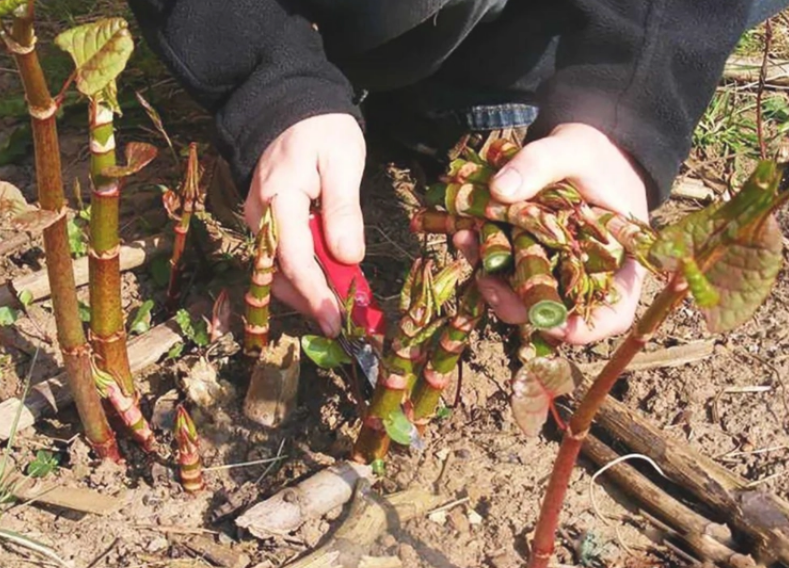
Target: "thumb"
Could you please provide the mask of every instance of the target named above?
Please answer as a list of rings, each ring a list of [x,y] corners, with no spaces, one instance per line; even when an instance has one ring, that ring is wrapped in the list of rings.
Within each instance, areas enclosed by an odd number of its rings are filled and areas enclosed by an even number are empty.
[[[575,145],[571,137],[557,133],[526,145],[496,174],[490,183],[490,190],[493,197],[504,203],[514,203],[530,199],[545,187],[577,174],[579,154],[574,148]]]
[[[363,219],[359,199],[359,189],[364,167],[364,160],[344,159],[340,158],[328,161],[321,169],[321,205],[328,246],[333,256],[340,262],[354,264],[362,260],[365,252]]]

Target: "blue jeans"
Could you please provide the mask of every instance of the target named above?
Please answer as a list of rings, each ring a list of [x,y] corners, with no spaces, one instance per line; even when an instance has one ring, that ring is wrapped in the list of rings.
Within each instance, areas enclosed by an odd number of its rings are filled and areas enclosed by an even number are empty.
[[[441,83],[428,80],[391,94],[375,95],[378,99],[370,108],[372,120],[403,144],[420,153],[438,156],[466,132],[483,132],[505,128],[527,128],[537,117],[538,107],[528,102],[512,102],[500,93],[486,92],[479,93],[459,92]],[[789,0],[754,0],[746,29],[753,28],[789,7]]]

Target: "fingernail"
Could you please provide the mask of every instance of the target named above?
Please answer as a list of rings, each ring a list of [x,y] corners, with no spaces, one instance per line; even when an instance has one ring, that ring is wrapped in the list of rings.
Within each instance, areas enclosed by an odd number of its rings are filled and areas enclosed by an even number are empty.
[[[329,337],[334,338],[338,336],[340,332],[340,324],[338,320],[329,316],[323,316],[319,318],[318,322],[324,335]]]
[[[519,172],[512,168],[503,168],[492,180],[494,191],[502,196],[509,196],[514,194],[522,184],[522,178]]]

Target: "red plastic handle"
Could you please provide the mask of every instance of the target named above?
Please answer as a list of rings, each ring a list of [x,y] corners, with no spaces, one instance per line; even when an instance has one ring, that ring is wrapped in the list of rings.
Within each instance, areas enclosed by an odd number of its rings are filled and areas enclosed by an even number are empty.
[[[364,329],[366,333],[379,340],[385,335],[386,323],[384,313],[379,307],[373,295],[369,284],[359,265],[350,265],[338,262],[330,253],[325,238],[321,216],[316,210],[310,213],[309,223],[314,243],[315,255],[325,274],[329,284],[342,299],[346,299],[354,281],[356,288],[356,296],[351,314],[351,318],[354,324]]]

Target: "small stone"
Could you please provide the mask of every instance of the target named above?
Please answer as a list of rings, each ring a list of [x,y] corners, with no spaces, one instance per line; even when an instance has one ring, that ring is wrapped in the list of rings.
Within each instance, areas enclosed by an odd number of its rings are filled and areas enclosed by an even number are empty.
[[[468,522],[472,525],[478,525],[483,523],[483,519],[474,509],[470,509],[468,513]]]
[[[457,450],[456,449],[455,455],[460,459],[464,459],[462,460],[469,459],[471,456],[471,452],[466,448],[461,448]]]
[[[439,460],[443,461],[448,457],[449,453],[449,448],[445,447],[436,452],[436,456]]]
[[[169,541],[164,536],[160,536],[155,538],[150,542],[146,548],[147,551],[152,553],[161,551],[167,549],[169,546]]]
[[[398,544],[397,540],[391,533],[386,533],[381,539],[381,545],[386,549],[392,548]]]
[[[420,565],[420,557],[414,547],[406,543],[401,543],[398,550],[398,555],[402,562],[403,566],[412,567]]]
[[[447,512],[444,510],[439,510],[433,512],[428,515],[428,519],[438,524],[443,526],[446,522],[447,518]]]
[[[220,532],[218,535],[218,540],[220,544],[226,545],[230,545],[235,544],[235,541],[228,535],[226,533]]]

